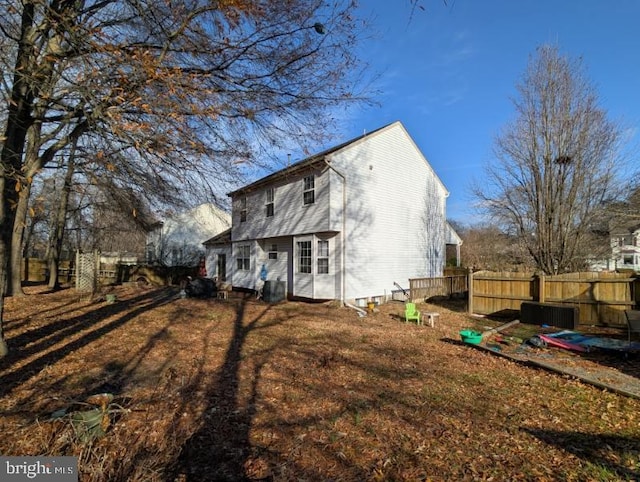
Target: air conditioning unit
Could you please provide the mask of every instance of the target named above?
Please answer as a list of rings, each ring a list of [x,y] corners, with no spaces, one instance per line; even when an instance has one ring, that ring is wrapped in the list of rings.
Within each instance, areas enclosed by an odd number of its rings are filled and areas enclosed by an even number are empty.
[[[576,329],[579,324],[579,308],[577,307],[536,302],[522,302],[520,310],[520,321],[523,323],[539,325],[546,325],[569,329]]]

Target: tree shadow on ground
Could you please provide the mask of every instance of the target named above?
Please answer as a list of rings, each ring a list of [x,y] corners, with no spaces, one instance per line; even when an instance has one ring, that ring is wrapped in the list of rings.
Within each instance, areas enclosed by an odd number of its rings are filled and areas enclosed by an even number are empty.
[[[570,431],[558,431],[524,427],[523,430],[543,442],[569,452],[588,463],[598,466],[614,474],[618,480],[637,480],[640,474],[637,463],[640,453],[640,439],[633,437],[611,434],[598,434]],[[625,466],[625,462],[631,462]]]
[[[143,312],[167,303],[175,298],[175,290],[161,290],[146,292],[138,296],[112,304],[103,304],[88,313],[69,318],[62,317],[50,323],[38,327],[13,337],[8,337],[10,352],[3,360],[3,365],[7,368],[0,373],[0,397],[10,394],[13,389],[48,366],[53,365],[69,354],[97,340],[134,319]],[[48,350],[52,345],[59,345],[56,349]],[[76,339],[72,337],[79,333],[84,333]],[[29,358],[33,358],[25,364],[20,363]],[[110,318],[114,318],[106,323],[100,323]]]
[[[260,398],[258,386],[261,378],[261,372],[274,350],[287,348],[280,342],[276,342],[247,357],[243,352],[247,338],[258,330],[263,330],[284,322],[295,314],[266,321],[270,306],[266,304],[261,312],[250,320],[246,320],[245,311],[247,299],[236,301],[236,315],[233,323],[232,334],[223,362],[211,382],[207,380],[208,373],[203,366],[182,390],[184,403],[189,403],[188,392],[206,386],[206,405],[203,411],[200,428],[188,438],[183,445],[175,465],[170,469],[172,473],[168,480],[199,481],[237,481],[261,479],[246,474],[259,469],[250,467],[250,461],[259,449],[252,447],[250,432]],[[254,365],[247,380],[242,380],[241,366]],[[248,397],[242,393],[241,385],[249,384]]]

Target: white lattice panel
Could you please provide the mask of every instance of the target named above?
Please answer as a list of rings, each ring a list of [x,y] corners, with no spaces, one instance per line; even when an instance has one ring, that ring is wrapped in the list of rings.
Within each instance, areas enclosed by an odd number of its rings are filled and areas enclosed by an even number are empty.
[[[96,265],[97,261],[95,253],[77,253],[76,290],[83,292],[94,292],[97,284],[97,280]]]

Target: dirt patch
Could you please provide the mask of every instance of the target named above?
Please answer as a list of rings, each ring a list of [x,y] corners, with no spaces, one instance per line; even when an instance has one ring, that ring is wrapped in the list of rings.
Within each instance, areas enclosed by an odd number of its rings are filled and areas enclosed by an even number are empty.
[[[505,357],[515,361],[532,365],[576,377],[588,383],[628,396],[640,399],[640,352],[636,349],[624,351],[590,347],[585,352],[550,346],[538,346],[529,340],[539,334],[554,334],[562,329],[551,327],[544,327],[515,323],[510,325],[504,324],[507,328],[493,327],[485,332],[481,343],[478,347],[496,355]],[[627,341],[627,333],[625,329],[614,327],[590,326],[581,326],[576,331],[585,335],[623,341]]]

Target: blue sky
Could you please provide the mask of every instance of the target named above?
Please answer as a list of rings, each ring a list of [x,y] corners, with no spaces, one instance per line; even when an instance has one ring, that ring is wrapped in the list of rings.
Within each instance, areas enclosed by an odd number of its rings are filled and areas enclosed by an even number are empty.
[[[582,56],[587,73],[599,93],[602,105],[609,113],[611,119],[620,121],[626,128],[630,145],[638,144],[638,128],[640,124],[640,0],[586,0],[572,1],[550,0],[448,0],[446,5],[440,0],[421,0],[426,10],[415,9],[412,16],[409,0],[362,0],[360,9],[365,16],[373,18],[373,36],[363,45],[362,54],[374,70],[381,73],[377,86],[382,92],[377,98],[378,106],[348,110],[341,119],[340,142],[397,120],[403,123],[450,192],[447,208],[448,218],[467,224],[480,220],[473,209],[468,190],[473,178],[481,180],[483,164],[491,161],[493,138],[514,115],[510,99],[515,95],[515,85],[522,77],[530,57],[541,44],[554,44],[565,54],[575,57]],[[630,161],[638,165],[637,158]]]

